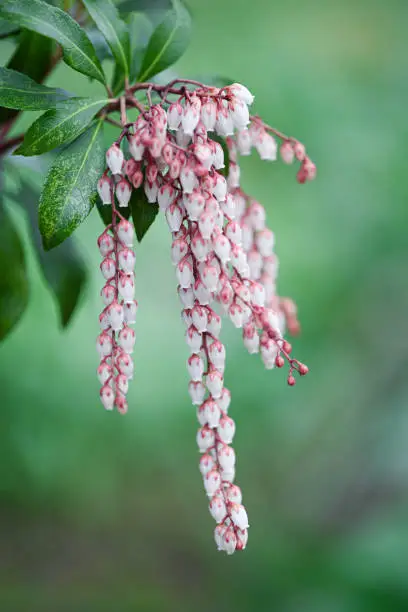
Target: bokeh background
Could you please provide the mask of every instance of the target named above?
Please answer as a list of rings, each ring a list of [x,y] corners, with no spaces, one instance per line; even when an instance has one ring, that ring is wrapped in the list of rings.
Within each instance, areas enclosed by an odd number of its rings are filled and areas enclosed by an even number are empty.
[[[105,412],[99,402],[94,339],[98,331],[100,275],[95,239],[102,226],[95,211],[75,236],[89,268],[90,283],[69,329],[59,331],[57,309],[48,291],[29,243],[25,241],[31,281],[31,304],[17,328],[0,347],[0,609],[6,612],[202,611],[211,612],[404,612],[408,610],[408,304],[407,125],[408,5],[404,0],[332,0],[285,1],[189,0],[195,23],[193,43],[175,69],[185,76],[221,74],[246,84],[256,95],[255,109],[267,122],[305,142],[319,169],[316,182],[299,187],[292,167],[244,159],[243,187],[266,206],[281,262],[279,292],[296,298],[304,331],[294,342],[295,355],[310,366],[310,374],[290,390],[281,371],[265,372],[259,360],[245,353],[239,333],[227,323],[222,335],[229,349],[226,381],[233,394],[232,413],[237,422],[238,483],[242,486],[251,524],[248,550],[231,558],[216,552],[212,539],[213,526],[197,466],[196,417],[187,395],[186,350],[169,253],[170,239],[163,218],[156,223],[137,250],[137,295],[140,305],[137,327],[136,376],[130,392],[130,411],[126,417]],[[96,91],[85,78],[62,65],[49,81],[82,95]],[[25,218],[13,209],[23,235],[28,235]],[[1,43],[2,59],[7,60],[12,45]]]

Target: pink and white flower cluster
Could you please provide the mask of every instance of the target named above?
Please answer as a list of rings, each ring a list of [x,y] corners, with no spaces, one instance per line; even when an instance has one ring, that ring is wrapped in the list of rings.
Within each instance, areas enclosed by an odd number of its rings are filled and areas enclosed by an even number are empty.
[[[235,483],[235,453],[231,445],[235,431],[235,424],[229,413],[231,394],[224,385],[226,350],[220,339],[222,313],[242,332],[244,344],[249,353],[259,353],[266,368],[282,367],[286,361],[289,365],[288,384],[295,384],[294,373],[307,374],[307,367],[291,357],[291,345],[282,338],[286,325],[290,331],[297,331],[296,308],[291,300],[276,296],[277,257],[274,253],[274,235],[267,226],[265,209],[241,190],[238,154],[248,155],[254,147],[262,159],[276,160],[278,146],[272,133],[283,139],[280,150],[282,158],[287,164],[296,159],[302,162],[297,177],[300,182],[314,178],[315,168],[299,142],[281,135],[248,112],[254,97],[245,86],[236,84],[223,88],[199,87],[193,91],[183,88],[177,101],[167,100],[173,89],[159,90],[163,101],[141,112],[136,122],[124,130],[131,157],[126,162],[118,145],[113,145],[106,155],[112,177],[103,176],[98,189],[103,202],[112,205],[114,222],[99,238],[103,257],[102,271],[107,281],[103,294],[110,294],[101,321],[108,326],[99,338],[102,361],[102,401],[108,409],[124,392],[116,381],[124,373],[120,361],[125,354],[131,362],[127,349],[130,344],[126,310],[133,301],[133,278],[130,268],[123,265],[123,253],[130,253],[130,242],[123,239],[121,232],[126,219],[119,220],[114,196],[120,206],[127,206],[132,188],[143,188],[149,203],[158,205],[165,215],[172,237],[171,258],[175,267],[187,343],[190,353],[187,363],[191,401],[196,406],[199,425],[197,444],[201,455],[200,466],[211,514],[217,523],[214,534],[218,548],[230,554],[246,546],[249,524],[240,489]],[[228,175],[224,177],[225,161],[220,137],[227,143],[230,158]],[[114,365],[119,375],[114,378],[110,370]],[[126,285],[126,295],[120,288]]]
[[[134,268],[136,259],[133,248],[134,234],[133,225],[120,214],[116,207],[115,197],[121,207],[123,204],[124,183],[128,182],[121,177],[123,155],[120,149],[117,147],[107,153],[107,161],[112,177],[109,179],[107,171],[98,182],[98,191],[103,203],[112,205],[112,222],[97,239],[100,253],[103,258],[100,268],[106,282],[101,291],[101,297],[105,307],[99,318],[101,331],[97,339],[97,349],[101,360],[97,372],[101,385],[100,395],[103,406],[108,410],[112,410],[114,406],[122,415],[129,409],[126,397],[130,380],[133,376],[134,364],[131,356],[135,343],[135,331],[130,325],[136,321],[137,303],[134,298],[135,294]]]

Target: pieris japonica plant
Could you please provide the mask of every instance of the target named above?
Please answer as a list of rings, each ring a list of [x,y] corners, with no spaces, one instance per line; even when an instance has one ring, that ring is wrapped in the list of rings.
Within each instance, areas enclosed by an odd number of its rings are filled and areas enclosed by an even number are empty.
[[[297,165],[296,178],[300,184],[315,178],[316,168],[299,141],[276,130],[251,111],[255,96],[244,84],[175,78],[166,83],[156,76],[179,58],[187,46],[191,24],[189,12],[180,0],[174,0],[152,13],[139,1],[84,0],[56,6],[43,0],[0,0],[3,36],[16,38],[16,49],[7,66],[0,69],[0,150],[6,168],[10,168],[19,186],[9,194],[24,205],[36,198],[18,174],[18,160],[54,151],[39,199],[39,225],[43,248],[36,242],[43,270],[58,298],[64,324],[71,316],[83,282],[83,268],[68,239],[96,206],[105,226],[96,240],[101,259],[101,307],[97,345],[100,362],[97,369],[102,407],[125,414],[128,409],[127,393],[134,369],[135,330],[138,305],[135,296],[136,241],[140,241],[159,213],[165,217],[170,233],[170,256],[175,269],[175,289],[179,295],[188,351],[189,396],[197,411],[199,463],[211,515],[216,520],[215,539],[218,548],[230,554],[246,547],[249,524],[240,489],[235,482],[234,422],[230,413],[231,394],[225,385],[226,349],[221,339],[222,318],[230,320],[241,333],[244,346],[250,354],[259,354],[266,369],[285,369],[289,386],[308,372],[307,366],[292,357],[292,349],[284,334],[299,332],[295,302],[279,296],[276,287],[278,262],[274,249],[274,235],[267,223],[265,208],[241,187],[240,157],[255,153],[263,160]],[[26,279],[20,241],[3,206],[1,231],[9,238],[1,248],[6,280],[1,282],[15,304],[13,317],[1,315],[1,336],[5,335],[19,319],[26,302]],[[41,84],[60,61],[104,86],[105,92],[89,99]],[[24,134],[8,135],[21,111],[45,111]],[[105,124],[115,125],[116,135],[105,151],[103,132]],[[104,70],[111,62],[114,76],[108,81]]]

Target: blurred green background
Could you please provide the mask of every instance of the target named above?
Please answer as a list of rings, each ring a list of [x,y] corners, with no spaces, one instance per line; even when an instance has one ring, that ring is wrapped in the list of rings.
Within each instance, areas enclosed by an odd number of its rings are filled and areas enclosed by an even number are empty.
[[[196,417],[187,393],[186,350],[169,253],[170,239],[163,218],[156,223],[137,250],[137,296],[140,306],[137,328],[136,372],[126,417],[105,412],[99,402],[95,342],[98,326],[100,278],[96,237],[103,227],[95,211],[75,235],[89,267],[90,282],[69,330],[59,332],[57,310],[26,241],[31,283],[31,304],[17,328],[0,347],[0,609],[5,612],[147,611],[396,612],[408,610],[408,288],[407,189],[406,169],[408,82],[408,3],[403,0],[272,1],[190,0],[195,26],[193,43],[175,69],[184,76],[221,74],[247,85],[256,94],[255,109],[265,121],[303,141],[318,167],[318,180],[302,187],[296,183],[294,168],[244,159],[243,188],[266,205],[280,260],[279,291],[297,300],[304,333],[293,342],[296,356],[310,366],[311,374],[290,390],[281,371],[264,372],[261,361],[245,353],[239,333],[227,322],[222,336],[228,347],[226,382],[233,395],[231,413],[237,422],[238,483],[242,486],[251,524],[248,548],[231,558],[216,552],[212,537],[213,527],[197,466]],[[82,95],[98,90],[83,77],[61,65],[49,81]],[[23,235],[28,234],[24,217],[15,210]],[[0,48],[5,62],[11,51],[10,42]]]

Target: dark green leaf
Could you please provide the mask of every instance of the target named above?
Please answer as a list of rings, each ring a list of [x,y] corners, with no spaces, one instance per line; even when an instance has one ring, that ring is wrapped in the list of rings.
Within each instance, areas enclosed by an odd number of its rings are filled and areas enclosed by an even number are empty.
[[[33,123],[25,135],[23,142],[14,153],[16,155],[23,155],[28,156],[37,155],[51,150],[64,143],[70,142],[79,136],[87,127],[94,116],[107,102],[106,98],[92,100],[85,98],[73,98],[57,104],[56,108],[48,111]]]
[[[131,55],[130,78],[130,83],[134,82],[140,70],[145,50],[153,28],[151,23],[145,14],[141,13],[134,13],[129,15],[128,22],[130,37],[130,51]],[[118,65],[116,65],[112,82],[112,90],[116,96],[124,89],[124,76],[123,72]]]
[[[34,247],[44,276],[57,301],[60,313],[61,323],[64,328],[68,324],[77,305],[86,281],[86,268],[83,260],[76,248],[73,239],[69,238],[53,250],[48,252],[44,251],[38,226],[37,211],[37,205],[39,198],[39,189],[22,179],[18,194],[12,197],[22,205],[27,212],[30,222]]]
[[[44,248],[48,250],[63,242],[79,226],[89,213],[97,198],[96,186],[105,165],[104,146],[102,130],[102,120],[97,120],[87,131],[60,153],[51,167],[46,179],[40,201],[39,216],[39,225],[43,240]]]
[[[27,29],[32,30],[57,41],[62,47],[64,61],[74,69],[105,84],[105,78],[101,66],[91,42],[84,31],[73,18],[60,9],[39,0],[1,0],[0,7],[0,17]]]
[[[21,73],[6,68],[0,67],[0,105],[9,108],[24,110],[44,110],[54,107],[57,101],[66,99],[67,95],[63,91],[35,83],[31,78]]]
[[[158,205],[149,203],[147,200],[143,187],[132,191],[132,195],[129,204],[135,228],[136,235],[139,242],[140,242],[154,221],[158,213],[159,209]]]
[[[0,39],[3,39],[14,35],[19,32],[19,27],[6,21],[7,20],[0,19]]]
[[[4,338],[19,321],[27,305],[29,292],[24,253],[20,238],[9,215],[1,202],[0,202],[0,267],[1,271],[0,278],[0,341]]]
[[[144,81],[167,68],[177,61],[182,55],[187,47],[190,39],[191,19],[189,12],[180,0],[172,0],[172,9],[168,12],[163,20],[153,33],[148,44],[138,79],[140,81]]]
[[[141,12],[147,14],[152,23],[156,25],[162,21],[165,13],[172,8],[172,4],[171,0],[122,0],[118,7],[120,12],[125,15],[129,13]]]
[[[7,64],[7,68],[23,73],[38,83],[42,82],[48,72],[50,67],[55,46],[54,41],[29,30],[22,30],[19,37],[19,41],[15,51]],[[17,110],[0,107],[0,123],[4,123],[8,121],[18,114]]]
[[[222,147],[224,154],[224,161],[225,167],[224,169],[218,171],[226,177],[228,176],[229,172],[230,160],[229,151],[228,147],[224,138],[214,133],[211,133],[211,139],[219,143]]]
[[[104,37],[101,33],[97,28],[87,29],[87,34],[93,45],[96,53],[100,62],[106,59],[112,59],[112,54],[110,49]]]
[[[127,26],[119,17],[117,9],[111,0],[82,0],[95,23],[106,39],[111,49],[113,55],[116,61],[117,66],[121,68],[126,78],[130,73],[130,65],[131,59],[129,35]]]
[[[99,215],[101,219],[105,226],[109,225],[112,221],[112,209],[111,205],[105,205],[101,203],[99,197],[96,203]],[[121,207],[120,210],[121,215],[127,219],[129,219],[131,212],[129,206],[127,207]]]

